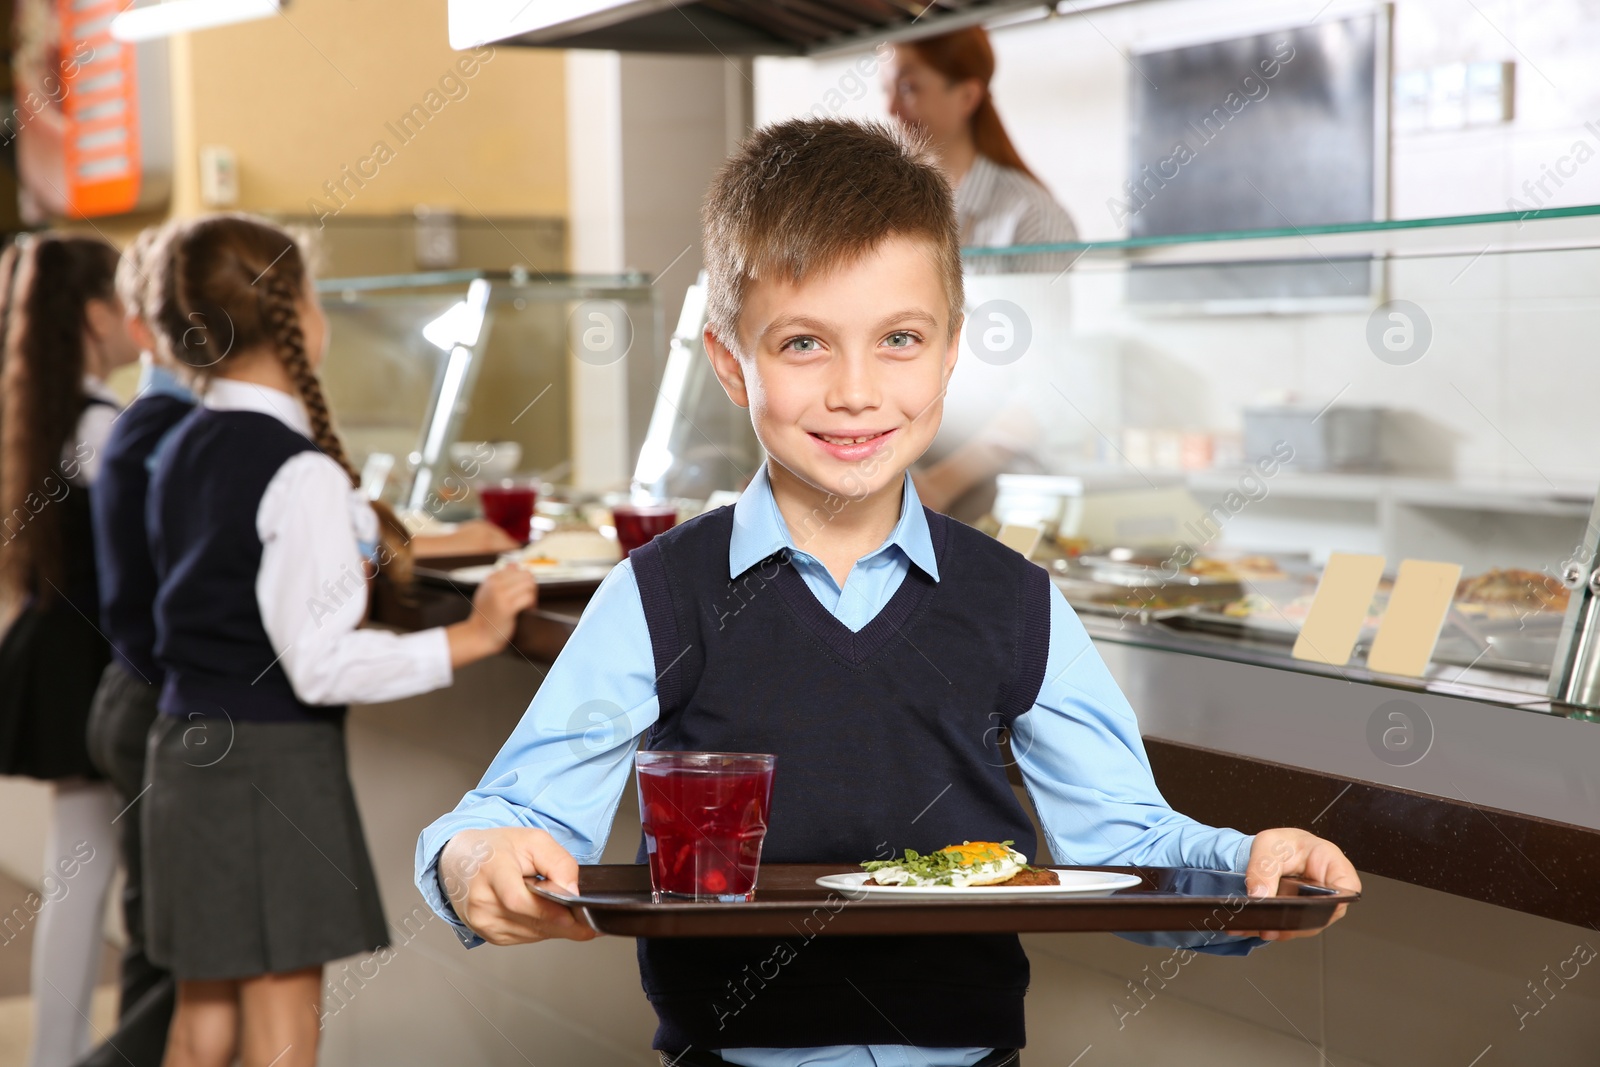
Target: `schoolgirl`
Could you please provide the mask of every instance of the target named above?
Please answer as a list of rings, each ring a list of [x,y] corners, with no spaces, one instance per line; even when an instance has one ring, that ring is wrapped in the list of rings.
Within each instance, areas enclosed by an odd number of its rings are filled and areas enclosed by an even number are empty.
[[[371,555],[380,532],[335,432],[317,375],[328,333],[301,248],[286,232],[251,216],[225,215],[193,221],[173,236],[160,269],[155,321],[177,359],[195,371],[200,404],[162,446],[151,484],[147,521],[158,579],[155,658],[166,674],[149,745],[149,792],[142,802],[149,955],[177,978],[178,993],[165,1062],[170,1067],[224,1066],[237,1057],[248,1067],[310,1065],[316,1060],[323,963],[387,946],[386,923],[346,769],[344,704],[393,700],[450,684],[453,669],[503,649],[517,613],[534,602],[536,589],[526,570],[501,570],[480,588],[468,622],[408,635],[363,629]]]
[[[153,613],[156,579],[144,523],[150,466],[159,443],[194,406],[194,397],[181,379],[165,346],[156,342],[146,309],[148,272],[172,226],[146,228],[125,249],[116,274],[116,290],[125,310],[127,329],[140,350],[141,376],[134,399],[117,419],[106,442],[92,505],[100,600],[100,625],[114,653],[100,680],[88,723],[88,742],[93,763],[114,785],[117,796],[119,842],[126,874],[121,903],[127,940],[121,958],[118,1027],[80,1067],[158,1067],[163,1057],[176,988],[169,974],[149,961],[144,940],[140,819],[130,811],[144,789],[146,736],[155,719],[163,674],[153,655],[155,632]]]
[[[30,1062],[35,1067],[62,1067],[89,1051],[88,1013],[101,946],[101,918],[115,863],[113,791],[90,760],[85,730],[95,687],[111,653],[93,621],[99,612],[89,500],[118,404],[105,386],[106,375],[138,357],[113,282],[119,254],[106,242],[90,238],[46,234],[23,237],[0,256],[0,319],[4,319],[0,412],[0,614],[11,621],[0,647],[0,773],[30,776],[51,783],[51,816],[46,844],[43,898],[37,913],[31,967],[35,1031]]]

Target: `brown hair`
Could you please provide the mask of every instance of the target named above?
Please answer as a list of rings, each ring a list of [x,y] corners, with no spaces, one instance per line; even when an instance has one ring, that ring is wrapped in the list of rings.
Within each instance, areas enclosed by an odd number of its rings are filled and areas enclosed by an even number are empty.
[[[909,48],[928,66],[952,83],[975,79],[981,84],[984,96],[968,122],[977,152],[998,164],[1018,170],[1037,180],[1014,147],[995,108],[989,88],[996,64],[988,34],[980,25],[962,30],[909,42],[896,46]]]
[[[748,282],[764,276],[786,277],[795,282],[866,255],[890,237],[924,238],[929,244],[948,297],[951,329],[961,312],[964,299],[958,226],[950,186],[924,145],[892,126],[851,120],[800,118],[766,126],[752,133],[723,165],[711,184],[702,213],[704,256],[708,277],[708,321],[718,339],[739,352],[736,330]]]
[[[44,234],[23,237],[0,256],[0,465],[0,537],[0,593],[16,596],[32,594],[47,603],[64,582],[67,562],[63,557],[59,502],[52,485],[65,489],[61,454],[74,435],[86,402],[83,385],[86,368],[85,335],[89,300],[111,300],[119,254],[110,244],[95,238]]]
[[[360,482],[338,435],[319,380],[307,355],[298,304],[308,295],[311,279],[304,248],[292,235],[264,220],[243,214],[219,214],[184,224],[156,247],[161,257],[147,306],[153,327],[164,337],[178,363],[206,378],[237,353],[269,347],[281,362],[304,404],[316,446],[343,468],[354,487]],[[383,550],[379,566],[402,587],[410,581],[411,568],[408,534],[387,506],[375,501]]]
[[[166,226],[151,226],[140,231],[124,248],[115,273],[115,292],[130,313],[148,319],[145,309],[147,283],[152,249],[160,239]]]

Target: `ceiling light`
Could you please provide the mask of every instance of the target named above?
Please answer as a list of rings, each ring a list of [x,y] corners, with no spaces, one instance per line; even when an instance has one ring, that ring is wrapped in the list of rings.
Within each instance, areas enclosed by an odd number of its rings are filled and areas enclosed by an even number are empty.
[[[167,37],[176,34],[205,29],[269,17],[280,12],[287,0],[163,0],[126,10],[116,16],[111,23],[111,34],[115,39],[126,42],[137,42]]]

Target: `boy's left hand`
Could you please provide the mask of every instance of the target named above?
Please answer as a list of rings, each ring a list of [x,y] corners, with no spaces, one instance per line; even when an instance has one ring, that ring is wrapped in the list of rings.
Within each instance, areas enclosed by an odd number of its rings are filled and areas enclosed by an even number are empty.
[[[1306,831],[1293,828],[1278,828],[1259,832],[1254,839],[1246,871],[1246,893],[1253,898],[1277,895],[1281,877],[1297,877],[1316,884],[1357,892],[1361,891],[1361,882],[1355,868],[1336,845]],[[1326,927],[1311,929],[1276,931],[1257,931],[1254,935],[1266,940],[1282,940],[1314,936]],[[1343,917],[1348,905],[1340,904],[1327,925]],[[1237,934],[1247,931],[1230,931]]]

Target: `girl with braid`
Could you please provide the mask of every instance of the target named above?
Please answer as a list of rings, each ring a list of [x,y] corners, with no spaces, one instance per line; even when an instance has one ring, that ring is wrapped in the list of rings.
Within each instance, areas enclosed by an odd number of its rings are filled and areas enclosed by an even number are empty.
[[[225,1067],[237,1058],[247,1067],[301,1067],[317,1060],[323,963],[387,946],[386,922],[348,777],[342,725],[347,702],[386,702],[450,685],[453,669],[502,650],[518,613],[536,600],[534,582],[520,567],[499,571],[480,587],[467,622],[406,635],[359,628],[367,607],[367,578],[379,558],[380,518],[359,492],[316,376],[328,333],[302,251],[284,231],[247,215],[221,215],[187,224],[167,244],[150,310],[172,351],[197,377],[200,405],[163,443],[150,488],[147,522],[157,575],[155,657],[166,674],[149,745],[149,790],[142,803],[148,952],[179,984],[165,1060],[167,1067]]]

